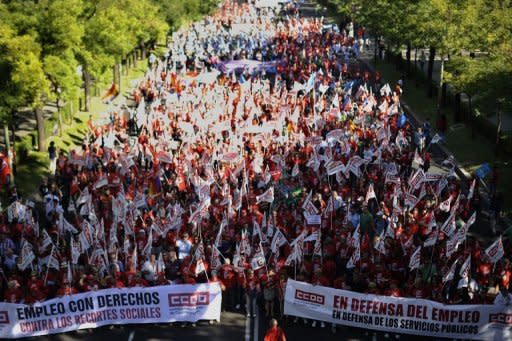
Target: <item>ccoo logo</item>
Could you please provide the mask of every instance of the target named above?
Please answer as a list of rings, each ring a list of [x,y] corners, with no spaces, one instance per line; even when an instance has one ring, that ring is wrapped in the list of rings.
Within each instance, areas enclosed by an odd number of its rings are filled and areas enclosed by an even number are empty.
[[[169,294],[168,297],[170,307],[178,307],[182,306],[189,307],[205,305],[209,305],[209,292],[196,292],[194,293],[187,293]]]
[[[314,293],[302,291],[297,289],[295,293],[295,298],[299,300],[304,301],[311,303],[323,305],[325,301],[325,297],[322,295]]]

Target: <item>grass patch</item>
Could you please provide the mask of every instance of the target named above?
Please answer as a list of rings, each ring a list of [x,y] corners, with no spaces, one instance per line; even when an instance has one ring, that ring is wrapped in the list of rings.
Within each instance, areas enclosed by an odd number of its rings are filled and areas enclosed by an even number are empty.
[[[23,160],[19,160],[16,170],[15,182],[19,193],[25,198],[31,198],[34,192],[38,190],[42,178],[47,175],[47,171],[49,164],[49,160],[46,153],[41,152],[31,151]]]

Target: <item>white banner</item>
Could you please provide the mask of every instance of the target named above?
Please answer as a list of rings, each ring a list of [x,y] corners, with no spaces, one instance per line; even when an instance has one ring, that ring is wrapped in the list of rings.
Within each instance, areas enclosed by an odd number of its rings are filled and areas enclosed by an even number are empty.
[[[4,303],[0,303],[0,339],[11,338],[18,338],[51,334],[98,327],[108,325],[123,324],[164,323],[181,321],[188,322],[195,322],[199,320],[220,320],[221,302],[221,290],[218,283],[192,285],[172,285],[138,288],[108,289],[66,296],[31,305]]]
[[[436,337],[484,340],[504,340],[512,338],[512,306],[484,305],[446,305],[436,302],[422,299],[408,298],[400,298],[357,293],[349,291],[313,285],[288,279],[285,295],[285,303],[284,310],[285,314],[343,325],[386,332]]]

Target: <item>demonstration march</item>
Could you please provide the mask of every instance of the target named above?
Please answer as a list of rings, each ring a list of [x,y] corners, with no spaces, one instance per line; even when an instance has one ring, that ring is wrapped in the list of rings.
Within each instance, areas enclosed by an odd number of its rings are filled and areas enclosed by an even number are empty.
[[[456,160],[447,159],[443,168],[434,167],[430,148],[442,140],[442,136],[410,122],[401,104],[402,84],[389,84],[357,60],[362,48],[352,28],[326,24],[323,18],[303,18],[297,4],[272,1],[241,2],[225,0],[214,13],[174,32],[163,57],[150,56],[146,73],[131,91],[131,103],[111,107],[102,119],[88,121],[88,133],[81,146],[56,156],[49,180],[41,185],[41,214],[36,213],[38,205],[12,193],[1,218],[0,338],[20,338],[114,325],[144,323],[180,323],[192,325],[199,321],[219,321],[222,310],[238,311],[251,320],[259,309],[269,318],[321,328],[352,327],[391,334],[459,339],[485,339],[507,335],[512,319],[510,284],[512,243],[504,234],[485,244],[467,233],[479,218],[476,202],[481,199],[477,177],[462,182],[455,172]]]

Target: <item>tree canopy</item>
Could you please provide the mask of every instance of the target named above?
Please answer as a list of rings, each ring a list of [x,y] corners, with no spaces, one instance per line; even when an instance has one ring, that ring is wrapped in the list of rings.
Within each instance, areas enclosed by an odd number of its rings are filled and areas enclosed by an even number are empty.
[[[366,27],[372,34],[384,36],[388,43],[397,46],[410,45],[414,48],[434,48],[436,52],[451,59],[447,62],[445,77],[457,91],[463,91],[487,101],[499,101],[511,102],[512,80],[512,0],[328,0],[343,15]]]
[[[7,122],[12,114],[22,107],[40,108],[46,99],[56,98],[57,94],[64,101],[76,99],[83,80],[77,70],[82,69],[95,79],[99,81],[111,76],[111,67],[123,61],[135,49],[142,46],[149,41],[162,41],[170,29],[175,29],[189,18],[194,19],[209,12],[215,4],[214,0],[81,0],[0,0],[0,89],[0,119]]]

